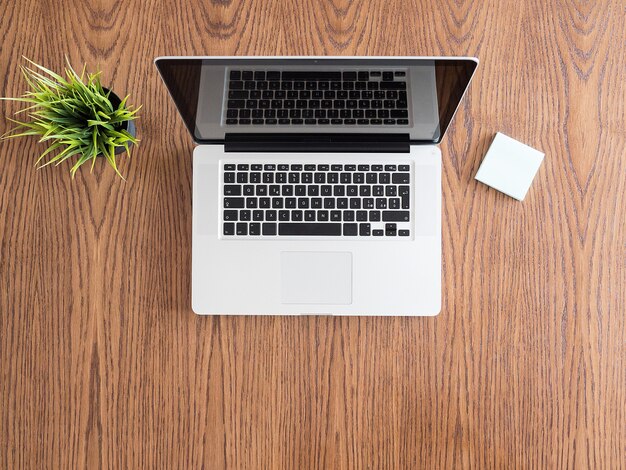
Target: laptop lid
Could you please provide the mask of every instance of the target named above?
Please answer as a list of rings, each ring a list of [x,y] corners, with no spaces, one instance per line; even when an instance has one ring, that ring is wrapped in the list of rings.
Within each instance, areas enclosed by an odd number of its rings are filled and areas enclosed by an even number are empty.
[[[186,126],[196,143],[203,144],[251,141],[256,145],[269,145],[268,150],[277,150],[282,140],[289,142],[296,140],[306,144],[323,141],[341,142],[343,137],[343,147],[360,146],[365,149],[374,148],[376,142],[404,142],[412,144],[436,144],[441,141],[471,80],[478,63],[477,58],[449,57],[235,57],[161,57],[154,60],[157,68]],[[290,82],[289,89],[299,81],[323,80],[340,89],[341,84],[362,72],[373,81],[379,81],[382,89],[382,73],[389,77],[393,73],[398,86],[402,85],[407,97],[407,119],[397,120],[392,124],[361,125],[356,123],[334,125],[329,123],[309,125],[277,124],[271,125],[237,124],[227,118],[229,91],[241,81],[244,71],[247,76],[267,77]],[[370,84],[360,84],[366,89]]]

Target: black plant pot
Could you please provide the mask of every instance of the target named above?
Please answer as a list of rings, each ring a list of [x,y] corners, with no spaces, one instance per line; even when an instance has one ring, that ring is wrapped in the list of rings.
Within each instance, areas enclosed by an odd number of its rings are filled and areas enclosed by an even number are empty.
[[[136,137],[136,127],[134,121],[130,120],[132,121],[127,121],[120,125],[119,130],[126,130],[131,136]],[[102,87],[105,93],[109,92],[109,100],[114,109],[117,109],[121,103],[121,99],[112,91],[105,87]],[[122,147],[116,147],[115,152],[116,155],[124,152],[126,148]]]

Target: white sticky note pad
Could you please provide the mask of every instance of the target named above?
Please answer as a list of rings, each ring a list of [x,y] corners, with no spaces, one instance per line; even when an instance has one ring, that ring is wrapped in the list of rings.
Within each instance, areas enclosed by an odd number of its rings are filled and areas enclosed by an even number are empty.
[[[476,175],[475,179],[505,194],[518,200],[523,200],[544,158],[544,153],[539,151],[503,134],[498,132],[487,152]]]

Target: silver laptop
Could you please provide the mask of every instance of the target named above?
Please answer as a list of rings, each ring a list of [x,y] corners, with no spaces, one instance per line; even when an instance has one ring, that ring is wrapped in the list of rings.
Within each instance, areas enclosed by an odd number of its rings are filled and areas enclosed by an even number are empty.
[[[349,57],[161,57],[154,61],[194,141],[193,172],[192,309],[199,314],[437,315],[441,306],[441,154],[438,147],[479,62],[475,58]]]

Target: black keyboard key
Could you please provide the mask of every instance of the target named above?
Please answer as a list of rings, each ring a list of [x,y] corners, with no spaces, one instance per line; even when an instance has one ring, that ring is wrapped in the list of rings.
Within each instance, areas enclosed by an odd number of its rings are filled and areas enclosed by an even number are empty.
[[[280,72],[278,71],[268,71],[266,74],[266,79],[269,80],[280,80]]]
[[[278,227],[279,231],[279,235],[288,236],[341,236],[341,223],[280,223]]]
[[[409,209],[410,207],[409,197],[410,191],[410,187],[408,186],[399,186],[398,191],[398,193],[401,199],[401,203],[402,209]]]
[[[230,72],[230,80],[240,80],[241,78],[241,71],[233,70],[231,71]]]
[[[356,213],[356,220],[359,222],[366,222],[368,219],[368,215],[367,211],[363,210],[358,210]]]
[[[277,215],[277,214],[276,210],[266,210],[265,216],[265,220],[270,221],[276,221]]]
[[[252,219],[255,221],[263,221],[264,219],[264,211],[262,210],[254,210],[252,213]]]
[[[390,110],[390,117],[393,118],[408,118],[408,111],[405,109],[397,109],[393,110],[394,109]]]
[[[335,165],[331,165],[331,171],[335,172],[344,170],[343,169],[343,165],[337,164],[333,164]]]
[[[244,90],[230,90],[228,94],[228,98],[232,100],[248,99],[248,91]],[[230,116],[226,115],[229,117],[236,117],[236,115],[234,116]]]
[[[275,223],[263,223],[262,226],[262,234],[265,236],[273,236],[277,234],[277,224]]]
[[[225,197],[224,200],[224,207],[227,208],[244,208],[245,206],[245,199],[242,197]]]
[[[258,205],[258,201],[257,198],[253,197],[249,197],[247,198],[246,199],[246,208],[251,209],[256,209]]]
[[[385,71],[387,72],[383,72],[382,77],[385,82],[389,81],[393,81],[394,77],[394,76],[393,72],[389,71]]]
[[[408,184],[410,181],[410,173],[394,173],[392,176],[392,183],[395,184]]]
[[[225,185],[224,188],[224,195],[229,196],[239,196],[241,195],[242,189],[240,185]]]
[[[346,221],[353,222],[355,219],[355,212],[352,210],[344,210],[343,213],[343,220]]]
[[[329,212],[326,210],[321,210],[317,212],[317,220],[323,222],[327,222],[329,219]]]
[[[229,85],[229,89],[232,90],[243,90],[244,86],[244,85],[243,81],[238,80],[236,81],[230,81]]]
[[[382,220],[385,222],[408,222],[410,217],[410,211],[386,210],[382,210]]]
[[[388,173],[380,173],[379,176],[379,183],[382,184],[386,184],[390,183],[390,174]]]
[[[397,231],[397,227],[395,223],[387,223],[385,226],[385,232],[386,236],[396,236]]]
[[[237,221],[238,219],[238,211],[236,210],[224,210],[224,214],[223,217],[225,221]]]
[[[410,166],[408,165],[399,165],[398,168],[399,171],[404,172],[408,172],[410,170]]]
[[[259,207],[265,209],[269,208],[271,205],[271,199],[267,197],[263,197],[259,199]]]
[[[382,236],[384,235],[384,231],[379,229],[375,230],[374,229],[372,233],[373,235],[374,236]]]
[[[251,211],[249,210],[241,210],[239,214],[239,219],[242,221],[249,221],[251,218]]]
[[[289,209],[293,209],[297,207],[297,199],[293,197],[289,197],[285,199],[285,207]]]
[[[234,235],[235,233],[235,224],[233,223],[224,223],[223,226],[223,235],[227,236],[230,235]]]
[[[241,222],[236,224],[236,234],[239,236],[243,236],[247,235],[248,232],[247,229],[248,224],[246,223],[241,223]]]
[[[308,210],[304,212],[304,220],[307,221],[315,221],[315,211],[312,210]]]
[[[355,81],[357,78],[357,73],[352,71],[344,71],[343,74],[343,80],[346,81]]]
[[[373,198],[369,197],[365,197],[363,200],[363,208],[366,209],[372,209],[375,207],[374,200]]]
[[[299,210],[293,210],[291,214],[292,221],[302,221],[303,219],[303,211]]]
[[[369,171],[370,167],[369,165],[358,165],[358,171],[361,172]]]
[[[392,209],[400,209],[400,199],[398,198],[392,198],[390,199],[389,200],[389,208]]]
[[[404,82],[381,82],[380,85],[380,89],[383,90],[405,90],[406,88],[406,83]]]
[[[402,236],[406,236],[408,237],[410,233],[409,230],[399,230],[398,233],[399,236],[404,237]]]
[[[359,235],[362,236],[370,236],[370,231],[371,227],[369,223],[363,223],[359,224]]]
[[[330,212],[330,220],[333,221],[341,221],[342,219],[341,215],[341,211],[337,210],[334,210]]]
[[[343,235],[346,236],[356,236],[358,232],[358,227],[356,223],[349,223],[343,225]]]
[[[379,222],[381,218],[381,214],[380,211],[370,211],[369,214],[369,218],[370,222]]]
[[[249,226],[249,234],[253,236],[257,236],[260,235],[260,230],[261,228],[260,223],[256,222],[258,223],[250,223]]]
[[[290,211],[286,210],[280,210],[278,216],[279,221],[289,221],[289,215]]]

